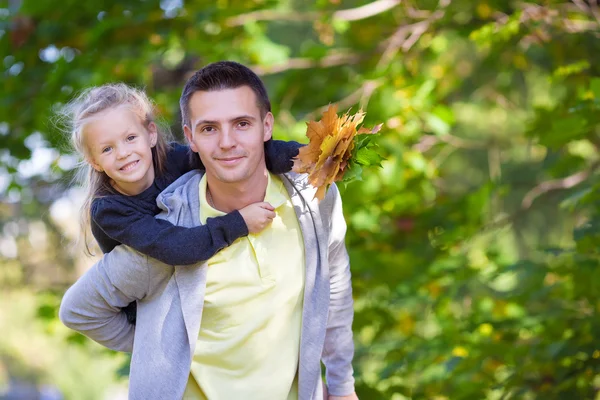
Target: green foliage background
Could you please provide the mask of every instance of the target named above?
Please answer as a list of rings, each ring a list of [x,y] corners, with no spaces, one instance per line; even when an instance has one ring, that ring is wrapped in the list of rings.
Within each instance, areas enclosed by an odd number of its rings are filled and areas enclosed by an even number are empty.
[[[177,103],[182,84],[192,71],[213,60],[232,59],[252,66],[267,82],[277,120],[276,137],[303,141],[307,119],[316,119],[329,102],[338,102],[340,110],[366,108],[366,127],[385,122],[378,145],[385,160],[380,168],[364,169],[361,182],[351,183],[343,192],[356,300],[355,334],[357,391],[361,399],[595,399],[600,388],[600,301],[598,168],[600,161],[600,10],[594,1],[435,0],[319,0],[312,2],[285,0],[195,2],[178,0],[118,0],[93,1],[0,0],[0,49],[2,56],[0,108],[0,283],[2,292],[0,350],[0,394],[11,377],[57,385],[69,399],[105,397],[91,382],[118,382],[117,366],[127,361],[62,328],[55,316],[61,293],[76,277],[80,260],[47,210],[67,192],[72,168],[65,139],[50,121],[58,107],[83,87],[119,80],[145,87],[177,137],[181,138]],[[51,155],[47,167],[35,174],[25,173],[42,150]],[[43,231],[45,247],[36,246],[35,231]]]

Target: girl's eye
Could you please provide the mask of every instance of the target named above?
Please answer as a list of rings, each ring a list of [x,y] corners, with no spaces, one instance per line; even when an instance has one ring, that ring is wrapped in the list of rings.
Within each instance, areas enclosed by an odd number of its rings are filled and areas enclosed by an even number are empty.
[[[111,149],[111,147],[107,147],[103,148],[101,152],[104,153],[106,153],[110,151]]]
[[[137,137],[134,135],[129,135],[127,138],[128,141],[131,141],[135,139]]]

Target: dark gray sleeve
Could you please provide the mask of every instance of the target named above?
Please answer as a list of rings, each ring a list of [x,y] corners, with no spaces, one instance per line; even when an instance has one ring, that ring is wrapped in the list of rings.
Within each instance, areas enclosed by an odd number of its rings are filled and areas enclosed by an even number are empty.
[[[234,211],[226,215],[208,219],[205,225],[188,228],[176,226],[165,220],[157,219],[152,215],[133,208],[107,202],[103,202],[94,208],[93,220],[110,239],[129,246],[142,253],[170,265],[189,265],[208,260],[220,250],[230,245],[239,238],[248,234],[248,229],[244,220],[239,211]]]
[[[285,141],[270,139],[264,144],[265,152],[265,158],[267,169],[275,174],[280,174],[290,172],[293,166],[293,158],[297,156],[299,152],[299,150],[303,145],[294,141]]]

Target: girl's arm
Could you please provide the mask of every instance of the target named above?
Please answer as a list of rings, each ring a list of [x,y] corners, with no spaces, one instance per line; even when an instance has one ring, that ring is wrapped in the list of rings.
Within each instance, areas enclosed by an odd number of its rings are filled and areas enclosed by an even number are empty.
[[[95,200],[92,209],[92,221],[100,228],[103,234],[144,254],[170,265],[188,265],[207,260],[240,237],[248,235],[248,227],[239,211],[234,211],[226,215],[214,218],[208,218],[205,225],[188,228],[174,225],[164,220],[156,219],[152,213],[144,213],[137,209],[125,205],[111,199],[100,199]]]
[[[270,139],[265,144],[265,157],[267,169],[275,174],[280,174],[290,172],[293,166],[293,158],[297,156],[299,152],[299,150],[303,145],[294,141],[285,141]]]
[[[291,171],[293,164],[293,158],[297,156],[300,148],[304,145],[294,141],[284,141],[271,139],[264,143],[267,169],[275,174],[281,174]],[[168,163],[175,166],[181,175],[194,169],[204,169],[204,166],[200,160],[199,156],[191,151],[188,146],[180,145],[182,144],[172,143]]]
[[[121,244],[121,243],[110,237],[96,222],[92,217],[91,222],[91,231],[99,246],[101,250],[104,254],[111,252],[115,247]]]

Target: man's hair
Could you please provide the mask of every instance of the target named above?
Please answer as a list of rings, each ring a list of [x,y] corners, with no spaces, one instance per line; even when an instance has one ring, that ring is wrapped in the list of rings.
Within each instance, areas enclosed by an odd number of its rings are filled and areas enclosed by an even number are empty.
[[[236,62],[230,61],[222,61],[209,64],[196,72],[186,83],[183,89],[180,99],[180,106],[183,126],[190,125],[190,119],[189,104],[192,96],[195,92],[202,91],[215,91],[227,89],[235,89],[244,86],[250,87],[255,94],[262,119],[271,110],[271,106],[266,89],[262,81],[252,70],[245,66]]]

